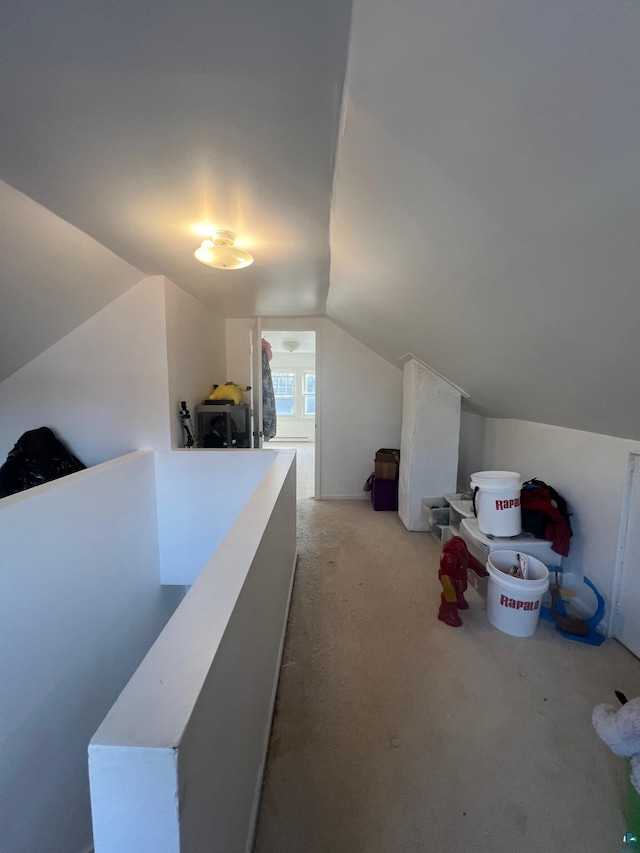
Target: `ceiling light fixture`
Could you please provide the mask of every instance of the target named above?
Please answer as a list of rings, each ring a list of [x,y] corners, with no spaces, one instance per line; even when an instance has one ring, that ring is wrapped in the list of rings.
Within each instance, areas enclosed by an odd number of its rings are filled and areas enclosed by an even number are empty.
[[[219,229],[212,237],[204,240],[199,248],[195,250],[194,254],[197,260],[204,264],[218,269],[229,270],[241,269],[253,263],[253,256],[245,250],[235,246],[236,236],[234,232]]]
[[[292,353],[298,350],[300,346],[300,342],[293,340],[282,341],[283,348],[290,353]]]

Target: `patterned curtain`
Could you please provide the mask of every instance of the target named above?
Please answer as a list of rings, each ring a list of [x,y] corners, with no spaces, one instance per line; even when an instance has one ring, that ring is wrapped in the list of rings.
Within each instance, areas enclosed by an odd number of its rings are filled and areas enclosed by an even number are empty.
[[[268,441],[276,436],[277,420],[275,401],[272,378],[267,349],[263,342],[262,351],[263,402],[263,428],[264,440]]]

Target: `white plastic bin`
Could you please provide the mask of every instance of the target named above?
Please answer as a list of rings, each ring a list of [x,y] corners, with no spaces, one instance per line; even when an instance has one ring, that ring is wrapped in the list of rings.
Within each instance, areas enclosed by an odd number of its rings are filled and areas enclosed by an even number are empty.
[[[519,551],[499,550],[490,553],[486,566],[489,576],[487,596],[487,614],[490,624],[505,633],[517,637],[528,637],[535,633],[539,618],[542,597],[549,587],[549,572],[545,564],[533,557],[528,556],[528,579],[515,578],[507,574],[508,569],[517,563]]]
[[[507,471],[484,471],[472,474],[470,484],[475,493],[475,507],[479,529],[483,533],[501,537],[517,536],[521,532],[521,503],[520,498],[522,486],[522,479],[519,473]]]

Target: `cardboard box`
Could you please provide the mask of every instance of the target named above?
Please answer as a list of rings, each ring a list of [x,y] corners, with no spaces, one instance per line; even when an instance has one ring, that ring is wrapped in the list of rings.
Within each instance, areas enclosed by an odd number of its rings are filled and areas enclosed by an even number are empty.
[[[380,479],[397,480],[399,475],[399,467],[400,451],[396,449],[390,449],[382,448],[375,453],[375,467],[374,469],[375,477]]]

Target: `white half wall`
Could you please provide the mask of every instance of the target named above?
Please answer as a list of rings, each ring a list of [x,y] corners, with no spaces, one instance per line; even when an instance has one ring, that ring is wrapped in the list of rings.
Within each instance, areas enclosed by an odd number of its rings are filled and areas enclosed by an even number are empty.
[[[88,467],[136,450],[149,448],[168,450],[170,446],[170,415],[168,403],[167,344],[164,303],[164,280],[158,276],[141,281],[0,384],[0,465],[22,432],[42,426],[50,426]]]
[[[0,552],[2,559],[0,606],[0,686],[0,843],[3,853],[82,853],[91,845],[91,819],[86,754],[90,738],[179,602],[183,589],[160,588],[153,454],[137,453],[0,500]]]
[[[193,584],[227,533],[273,461],[273,455],[267,451],[243,450],[196,449],[156,454],[156,475],[160,560],[162,584]]]
[[[487,419],[485,424],[484,451],[480,470],[512,470],[521,473],[524,479],[539,478],[551,485],[567,500],[572,514],[571,522],[574,533],[569,556],[563,563],[566,570],[591,579],[605,598],[607,606],[606,623],[611,615],[613,579],[616,565],[620,520],[627,479],[629,452],[640,452],[640,442],[526,421]]]
[[[264,453],[270,463],[257,488],[93,738],[89,758],[96,853],[172,853],[210,850],[239,853],[251,850],[296,557],[295,462],[294,452]],[[258,464],[259,452],[246,454]]]
[[[165,277],[164,287],[166,318],[167,353],[169,374],[169,405],[172,448],[183,447],[182,427],[178,415],[179,402],[185,400],[191,413],[194,426],[197,430],[195,407],[208,396],[214,383],[221,383],[220,377],[225,375],[226,367],[225,336],[225,320],[208,307]]]

